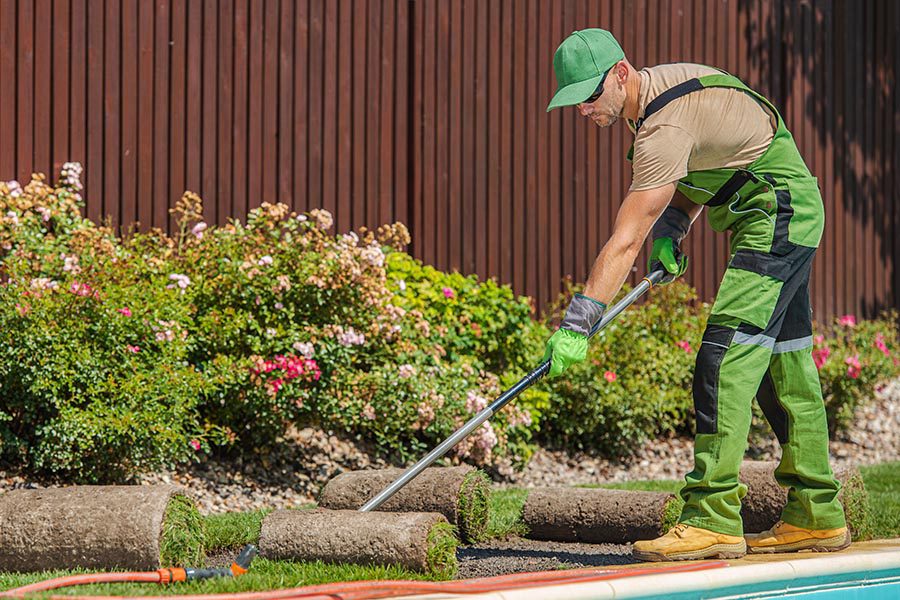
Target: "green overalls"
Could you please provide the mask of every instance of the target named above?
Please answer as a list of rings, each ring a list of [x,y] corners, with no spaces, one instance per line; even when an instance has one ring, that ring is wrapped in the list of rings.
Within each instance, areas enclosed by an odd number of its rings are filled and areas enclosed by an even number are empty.
[[[808,286],[811,264],[824,227],[824,210],[816,179],[811,175],[780,115],[772,104],[731,75],[722,73],[691,79],[664,92],[649,103],[643,117],[635,125],[636,134],[645,119],[680,96],[709,87],[739,88],[767,106],[778,119],[776,135],[763,155],[746,168],[691,171],[678,184],[678,189],[693,202],[706,206],[710,225],[716,231],[731,230],[730,261],[721,283],[697,357],[692,390],[696,414],[695,463],[680,494],[686,503],[679,522],[725,534],[742,536],[741,499],[748,489],[737,478],[747,444],[754,395],[782,446],[782,459],[774,475],[781,486],[789,488],[788,501],[782,515],[783,521],[802,528],[827,529],[845,526],[843,510],[837,496],[840,487],[830,468],[826,416],[818,374],[811,355],[813,340]]]

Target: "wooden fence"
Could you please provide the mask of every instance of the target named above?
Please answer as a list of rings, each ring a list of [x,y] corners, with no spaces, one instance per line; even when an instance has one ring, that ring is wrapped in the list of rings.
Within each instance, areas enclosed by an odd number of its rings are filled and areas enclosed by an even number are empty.
[[[824,193],[828,225],[813,273],[813,301],[818,318],[848,312],[870,315],[885,307],[900,307],[897,228],[898,116],[896,77],[900,54],[900,7],[891,1],[793,0],[782,2],[739,0],[380,0],[0,0],[0,178],[26,179],[32,170],[56,174],[65,160],[85,163],[86,214],[95,220],[109,215],[115,223],[169,227],[168,209],[186,188],[202,194],[210,222],[242,217],[263,201],[284,201],[300,211],[320,206],[334,212],[338,231],[397,220],[407,223],[413,235],[412,254],[440,268],[497,277],[543,305],[559,291],[563,276],[583,280],[610,230],[631,174],[623,156],[631,137],[623,125],[600,131],[569,110],[544,113],[555,86],[550,60],[557,45],[572,30],[600,25],[615,33],[635,67],[675,61],[701,62],[728,69],[771,98],[782,111]],[[710,299],[727,260],[727,241],[703,225],[691,233],[689,281]]]

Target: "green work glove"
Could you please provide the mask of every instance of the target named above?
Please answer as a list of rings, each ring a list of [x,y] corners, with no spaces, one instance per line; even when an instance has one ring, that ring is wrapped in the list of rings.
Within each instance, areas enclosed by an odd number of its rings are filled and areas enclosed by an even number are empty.
[[[680,251],[680,243],[689,231],[691,224],[691,217],[682,210],[669,205],[654,225],[652,233],[653,239],[652,251],[647,263],[648,272],[652,272],[662,268],[668,273],[659,283],[669,283],[686,272],[688,264],[688,258]]]
[[[652,272],[662,267],[668,274],[661,281],[661,283],[668,283],[681,276],[686,271],[688,264],[688,257],[682,253],[675,243],[673,239],[668,237],[663,237],[654,240],[650,256],[648,260],[648,271]]]
[[[551,366],[547,376],[553,378],[562,374],[568,367],[585,359],[587,354],[588,340],[592,326],[600,321],[606,308],[605,304],[581,294],[575,294],[568,308],[560,327],[547,341],[544,355],[541,362],[551,359]]]

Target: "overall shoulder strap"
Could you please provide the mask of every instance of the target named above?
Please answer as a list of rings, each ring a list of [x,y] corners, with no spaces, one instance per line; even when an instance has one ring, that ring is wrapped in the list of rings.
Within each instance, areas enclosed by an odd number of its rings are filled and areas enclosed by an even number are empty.
[[[739,78],[722,71],[720,74],[713,74],[687,80],[662,92],[648,104],[644,114],[635,124],[635,135],[638,132],[644,121],[673,101],[695,91],[713,87],[724,87],[738,89],[748,93],[768,107],[780,123],[781,118],[777,110],[767,99],[744,84]]]

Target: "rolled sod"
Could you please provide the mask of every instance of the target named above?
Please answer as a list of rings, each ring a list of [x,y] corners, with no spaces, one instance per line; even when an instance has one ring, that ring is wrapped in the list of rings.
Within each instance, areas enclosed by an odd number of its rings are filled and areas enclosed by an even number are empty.
[[[149,570],[172,566],[203,565],[203,533],[201,517],[183,488],[166,486],[80,486],[50,489],[19,489],[0,495],[0,570],[23,572],[77,568],[94,569]]]
[[[781,487],[775,479],[774,472],[778,463],[774,461],[743,461],[741,468],[739,478],[749,489],[742,501],[741,513],[745,533],[757,533],[769,529],[780,519],[782,511],[787,501],[787,489]],[[835,470],[835,476],[842,486],[839,498],[844,508],[848,526],[854,535],[858,532],[866,520],[867,502],[867,495],[860,472],[855,466]]]
[[[397,566],[443,578],[451,578],[457,571],[456,547],[457,543],[452,527],[443,515],[436,513],[359,512],[354,510],[331,510],[322,508],[313,510],[278,510],[270,514],[263,520],[259,544],[261,556],[270,559],[308,561],[319,560],[328,563],[350,563],[364,565]]]
[[[529,531],[527,537],[538,540],[593,543],[622,543],[653,538],[663,534],[675,523],[680,507],[678,499],[672,494],[657,492],[605,489],[555,487],[534,489],[529,492],[523,510],[523,520]]]
[[[378,511],[393,512],[436,512],[444,515],[450,523],[457,526],[462,542],[469,543],[479,541],[486,536],[489,513],[490,480],[483,472],[468,466],[434,467],[426,469],[380,507]],[[346,472],[329,481],[321,492],[318,503],[320,507],[338,510],[347,509],[357,509],[398,478],[403,471],[398,469]]]

